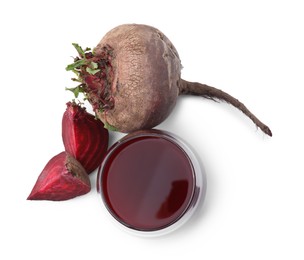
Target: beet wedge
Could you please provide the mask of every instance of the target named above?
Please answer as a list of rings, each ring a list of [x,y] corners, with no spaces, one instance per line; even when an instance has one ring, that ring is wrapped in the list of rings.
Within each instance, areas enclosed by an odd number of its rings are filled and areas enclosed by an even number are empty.
[[[91,188],[90,181],[88,175],[85,170],[79,162],[69,154],[65,152],[61,152],[52,158],[46,165],[39,176],[30,194],[27,199],[30,200],[47,200],[58,201],[67,200],[78,196],[83,195],[89,192]]]
[[[74,102],[67,102],[67,108],[63,115],[62,122],[62,137],[64,145],[66,151],[79,161],[85,169],[88,174],[94,171],[101,163],[106,152],[107,152],[109,136],[108,130],[104,128],[104,125],[101,120],[95,118],[92,114],[88,113],[84,107],[81,107],[81,105]]]

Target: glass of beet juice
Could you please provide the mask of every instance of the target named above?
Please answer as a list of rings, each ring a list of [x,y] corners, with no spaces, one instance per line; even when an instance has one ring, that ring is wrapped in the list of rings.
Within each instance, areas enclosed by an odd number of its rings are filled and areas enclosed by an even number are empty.
[[[147,130],[143,131],[138,131],[127,135],[112,146],[109,150],[98,172],[97,183],[97,188],[108,211],[124,228],[137,234],[144,235],[158,235],[167,233],[179,227],[188,220],[195,211],[204,192],[205,184],[203,180],[203,173],[196,158],[187,145],[177,137],[168,132],[159,130]]]

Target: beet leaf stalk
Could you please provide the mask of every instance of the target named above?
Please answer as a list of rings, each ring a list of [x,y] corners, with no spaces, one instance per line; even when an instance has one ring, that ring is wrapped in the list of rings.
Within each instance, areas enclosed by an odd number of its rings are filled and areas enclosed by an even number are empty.
[[[196,82],[190,82],[182,79],[181,82],[180,91],[180,95],[194,95],[217,101],[216,100],[224,101],[232,105],[237,108],[241,111],[252,120],[255,125],[259,128],[266,134],[272,137],[272,133],[269,127],[260,121],[246,106],[237,99],[225,92],[219,89],[203,84]]]

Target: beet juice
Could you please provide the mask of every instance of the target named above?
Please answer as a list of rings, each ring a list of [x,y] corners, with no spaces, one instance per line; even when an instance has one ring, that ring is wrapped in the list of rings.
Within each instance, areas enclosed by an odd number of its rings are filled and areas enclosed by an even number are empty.
[[[130,229],[142,232],[153,232],[167,229],[175,225],[194,208],[201,193],[202,184],[202,180],[197,161],[193,162],[193,154],[189,153],[188,148],[174,137],[166,132],[155,130],[148,131],[139,131],[128,135],[111,147],[98,174],[98,189],[108,210],[117,221]]]

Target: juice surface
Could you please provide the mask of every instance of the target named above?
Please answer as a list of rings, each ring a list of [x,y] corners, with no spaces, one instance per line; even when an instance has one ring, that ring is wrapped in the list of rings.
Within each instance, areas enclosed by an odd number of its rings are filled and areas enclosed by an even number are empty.
[[[184,151],[175,143],[167,139],[154,136],[146,136],[133,139],[119,145],[111,154],[108,158],[103,168],[102,177],[102,189],[103,197],[109,210],[114,217],[125,225],[136,230],[151,231],[160,229],[170,225],[180,218],[186,210],[193,196],[194,179],[193,168],[190,160]]]

